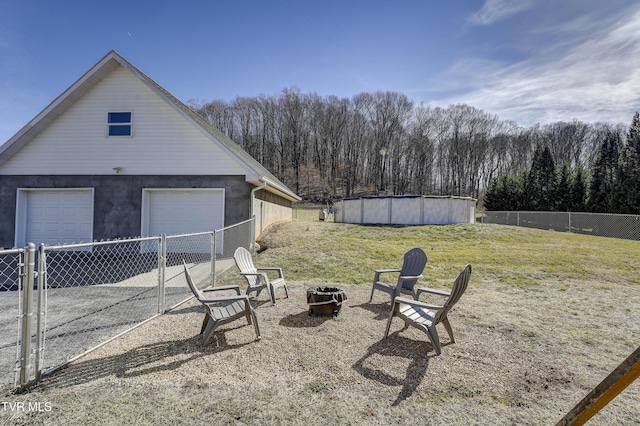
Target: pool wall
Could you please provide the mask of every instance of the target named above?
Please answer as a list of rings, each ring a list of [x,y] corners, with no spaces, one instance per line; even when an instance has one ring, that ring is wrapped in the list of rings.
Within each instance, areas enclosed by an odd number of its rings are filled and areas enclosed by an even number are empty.
[[[439,225],[467,223],[475,223],[475,216],[476,200],[468,197],[442,196],[365,196],[357,198],[346,198],[334,203],[334,222],[365,224],[410,225],[418,225],[435,224]]]

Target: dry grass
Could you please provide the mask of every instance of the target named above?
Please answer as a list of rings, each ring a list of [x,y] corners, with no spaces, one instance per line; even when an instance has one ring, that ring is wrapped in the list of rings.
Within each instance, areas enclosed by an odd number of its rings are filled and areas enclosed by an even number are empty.
[[[391,229],[296,222],[277,227],[263,240],[268,249],[256,257],[259,264],[283,263],[291,290],[289,299],[280,298],[277,306],[272,308],[265,293],[255,302],[263,339],[255,343],[253,328],[240,321],[222,327],[211,346],[201,349],[197,333],[204,313],[193,301],[143,326],[49,376],[27,395],[4,394],[2,402],[41,402],[42,412],[0,409],[0,424],[170,424],[174,425],[221,424],[343,425],[432,424],[554,424],[640,344],[640,296],[637,281],[637,245],[609,240],[536,231],[480,226],[451,229],[426,227]],[[426,336],[413,328],[403,331],[399,320],[393,321],[391,338],[382,340],[389,304],[386,295],[377,293],[372,304],[368,304],[371,264],[390,268],[389,260],[420,240],[430,257],[426,275],[442,286],[468,261],[475,265],[470,287],[450,316],[457,343],[451,344],[442,330],[443,355],[435,356]],[[640,382],[635,382],[589,422],[594,425],[631,425],[640,422]],[[339,284],[350,297],[337,318],[308,317],[305,296],[308,285]],[[338,268],[324,273],[321,266],[339,262],[347,256],[359,285],[349,283],[349,272]],[[616,253],[617,259],[594,259],[597,243]],[[576,248],[579,261],[558,261],[559,254]],[[550,253],[535,254],[535,239]],[[304,234],[309,242],[303,248],[296,243]],[[463,252],[464,238],[476,249]]]

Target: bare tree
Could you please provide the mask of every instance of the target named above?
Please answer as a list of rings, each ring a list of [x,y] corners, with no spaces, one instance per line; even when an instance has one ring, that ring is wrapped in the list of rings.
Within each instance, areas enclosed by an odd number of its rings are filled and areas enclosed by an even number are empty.
[[[561,163],[565,162],[569,164],[573,167],[579,164],[584,146],[584,142],[589,130],[588,124],[575,120],[572,122],[557,122],[546,125],[539,129],[543,140],[542,145],[550,146],[549,147],[556,163]]]
[[[413,103],[404,95],[394,92],[376,92],[372,94],[363,93],[356,96],[354,100],[361,112],[371,124],[372,134],[371,146],[368,152],[368,161],[370,168],[369,181],[375,185],[376,193],[384,193],[387,188],[387,180],[388,168],[394,166],[397,170],[402,167],[402,138],[405,126],[413,107]]]
[[[347,126],[345,142],[343,146],[343,152],[342,156],[345,164],[345,197],[351,197],[354,193],[355,189],[364,177],[366,168],[366,164],[367,152],[366,153],[367,142],[370,138],[371,132],[370,124],[366,118],[358,108],[357,102],[351,101],[347,113]]]
[[[293,185],[297,193],[300,188],[300,167],[303,156],[303,150],[308,141],[309,131],[309,126],[307,126],[307,120],[308,114],[306,102],[299,89],[294,87],[290,89],[283,89],[278,101],[278,105],[281,118],[279,122],[280,127],[278,133],[280,155],[283,160],[283,165],[287,168],[293,169]]]
[[[338,178],[338,166],[341,161],[341,148],[344,142],[346,134],[348,102],[350,102],[346,99],[340,99],[334,96],[330,96],[325,98],[321,108],[317,109],[319,142],[325,149],[325,158],[328,162],[329,176],[328,188],[332,194],[336,194],[336,182]]]
[[[556,162],[568,161],[574,167],[579,165],[587,168],[593,161],[603,134],[615,133],[624,135],[626,126],[605,123],[587,124],[579,121],[551,123],[523,128],[512,122],[500,121],[497,116],[465,104],[431,108],[422,104],[415,106],[405,95],[394,92],[361,93],[349,99],[301,93],[297,87],[283,89],[278,95],[236,98],[232,103],[216,100],[209,102],[190,100],[190,106],[216,127],[232,138],[251,155],[297,192],[301,190],[301,169],[306,177],[306,196],[330,198],[366,193],[405,193],[466,195],[478,197],[494,178],[502,174],[516,174],[530,166],[535,148],[548,145]],[[316,183],[313,187],[322,190],[322,195],[312,194],[312,182]]]
[[[433,191],[434,187],[434,180],[433,173],[435,153],[434,137],[435,129],[430,107],[421,104],[414,109],[409,132],[408,154],[410,159],[408,170],[409,170],[408,178],[410,183],[410,191],[415,194],[427,194]]]

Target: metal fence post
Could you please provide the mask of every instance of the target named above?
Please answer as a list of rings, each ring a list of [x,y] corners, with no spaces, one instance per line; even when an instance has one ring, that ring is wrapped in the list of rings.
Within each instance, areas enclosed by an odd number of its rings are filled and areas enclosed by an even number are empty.
[[[161,233],[160,237],[158,251],[158,313],[160,314],[164,313],[165,295],[165,283],[166,261],[167,252],[166,241],[166,235]]]
[[[211,250],[211,263],[210,282],[210,286],[214,286],[216,281],[216,238],[217,230],[212,231]]]
[[[572,233],[571,218],[571,212],[567,212],[568,216],[568,232]]]
[[[46,306],[45,302],[46,294],[46,258],[45,245],[40,243],[38,254],[37,286],[38,290],[38,295],[36,325],[36,347],[35,370],[35,376],[36,382],[40,380],[44,350],[44,345]]]
[[[24,274],[22,278],[23,292],[22,333],[21,346],[19,385],[21,391],[25,389],[29,381],[31,366],[30,362],[31,344],[32,302],[35,262],[35,244],[29,243],[25,248]]]

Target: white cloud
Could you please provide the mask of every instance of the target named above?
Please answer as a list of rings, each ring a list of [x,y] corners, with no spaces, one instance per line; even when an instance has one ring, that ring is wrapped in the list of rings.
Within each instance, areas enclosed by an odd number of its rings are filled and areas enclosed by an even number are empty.
[[[578,25],[565,23],[555,28],[546,28],[545,40],[555,40],[535,50],[528,59],[512,64],[477,59],[465,60],[453,67],[448,75],[460,83],[458,89],[467,92],[437,102],[443,104],[463,102],[499,115],[503,119],[515,120],[520,124],[527,125],[543,122],[578,119],[588,121],[628,122],[634,111],[640,109],[640,9],[635,7],[612,19],[606,20],[601,16],[588,18],[581,17]]]
[[[535,0],[486,0],[482,8],[477,12],[470,16],[469,21],[470,23],[480,25],[487,25],[506,19],[511,16],[530,8],[534,5]]]

